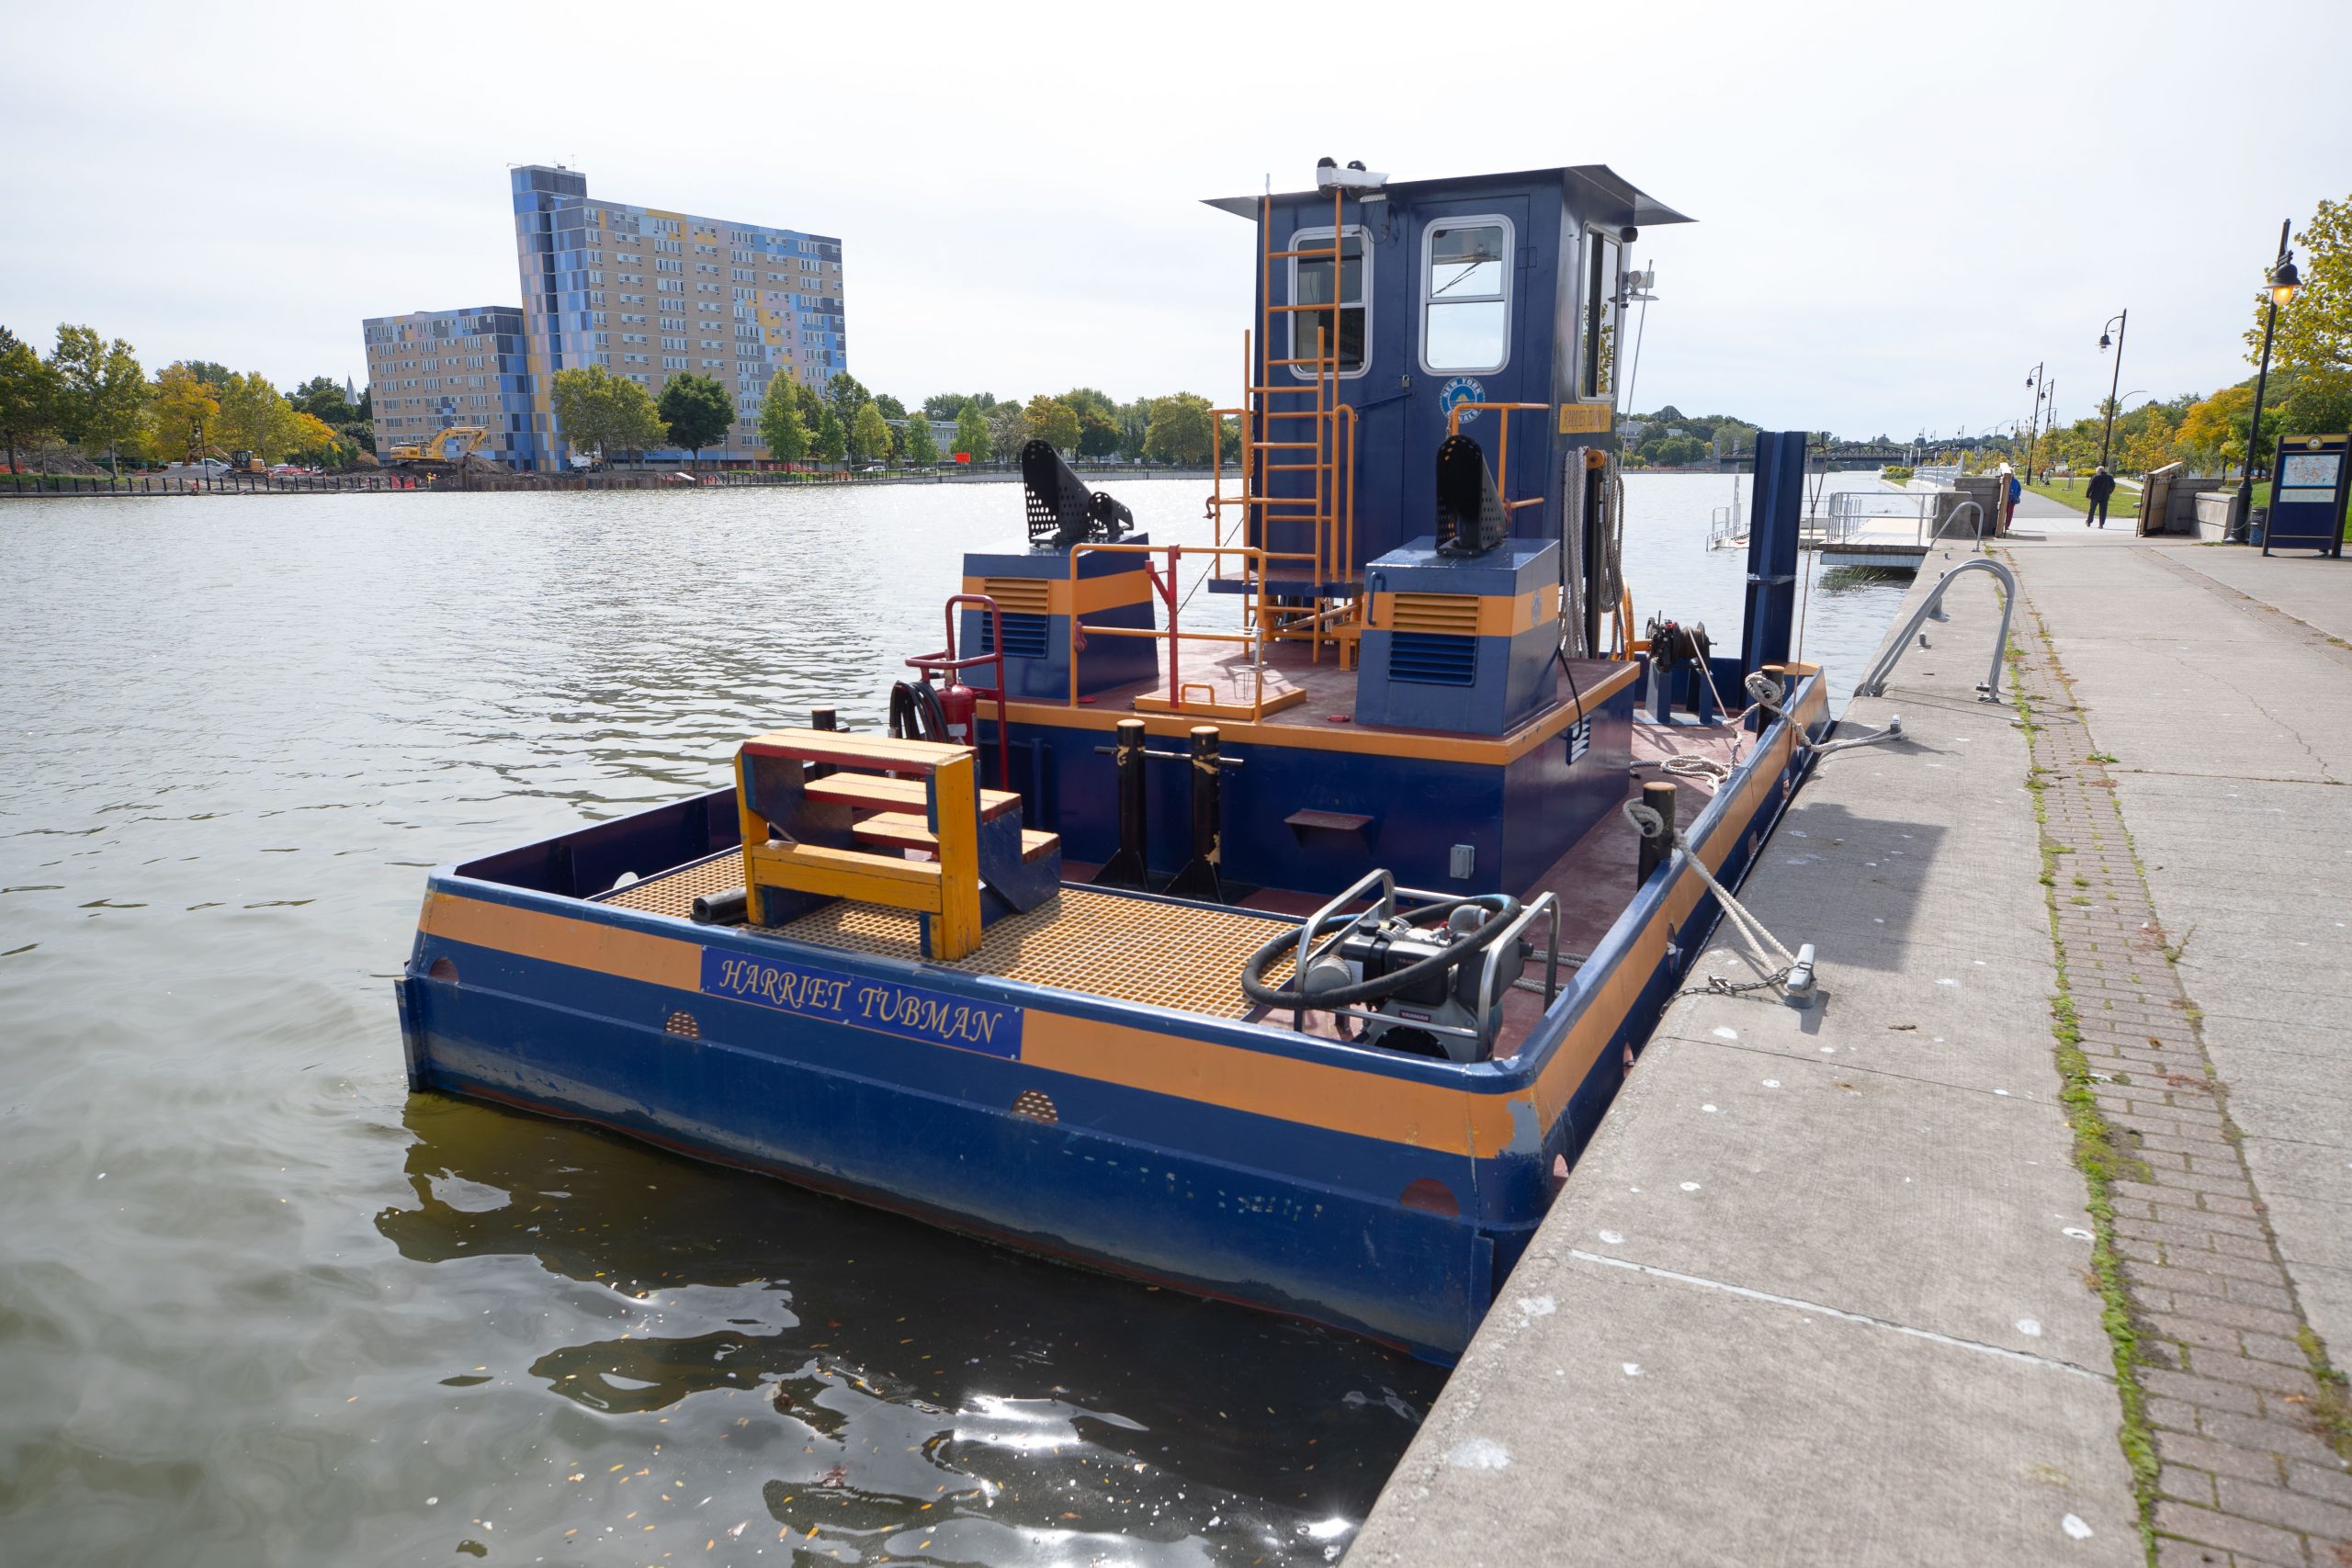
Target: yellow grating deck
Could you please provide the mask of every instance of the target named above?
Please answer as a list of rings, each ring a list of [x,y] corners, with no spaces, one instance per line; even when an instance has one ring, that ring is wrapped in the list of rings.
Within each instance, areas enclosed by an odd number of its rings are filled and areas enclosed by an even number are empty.
[[[990,925],[978,952],[947,966],[1087,994],[1216,1017],[1239,1018],[1250,1010],[1238,979],[1246,957],[1275,934],[1284,922],[1215,908],[1164,903],[1080,888],[1066,888],[1045,907]],[[922,962],[917,920],[914,915],[838,900],[768,933],[817,945]],[[690,919],[694,897],[738,890],[742,886],[741,852],[729,851],[599,897],[598,901],[646,912]],[[1286,955],[1270,965],[1268,982],[1280,985],[1291,972]]]
[[[1238,982],[1245,959],[1283,928],[1283,922],[1237,913],[1068,887],[1039,909],[1007,918],[988,928],[979,951],[946,966],[1101,997],[1217,1017],[1238,1018],[1251,1009]],[[915,916],[868,906],[838,901],[776,930],[772,933],[808,943],[922,961]],[[1290,972],[1286,956],[1270,966],[1269,982],[1279,985]]]
[[[673,871],[595,897],[594,900],[637,910],[690,920],[695,898],[739,890],[743,886],[741,851],[729,850]]]

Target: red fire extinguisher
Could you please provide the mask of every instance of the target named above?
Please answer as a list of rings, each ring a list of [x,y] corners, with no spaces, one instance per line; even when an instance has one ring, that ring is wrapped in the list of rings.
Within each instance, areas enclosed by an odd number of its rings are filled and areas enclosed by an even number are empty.
[[[975,743],[977,699],[974,690],[962,682],[957,672],[949,671],[946,683],[940,691],[939,703],[944,725],[946,742],[955,745],[970,745]]]

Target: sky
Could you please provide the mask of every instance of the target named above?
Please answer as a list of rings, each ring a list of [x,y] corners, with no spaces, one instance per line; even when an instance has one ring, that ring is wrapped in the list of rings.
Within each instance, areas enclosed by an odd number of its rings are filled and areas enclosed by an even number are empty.
[[[0,322],[45,347],[62,321],[129,339],[149,367],[203,357],[291,384],[318,373],[363,379],[362,317],[518,300],[507,166],[558,162],[584,172],[592,196],[841,237],[852,370],[874,391],[1035,393],[1089,384],[1123,400],[1185,389],[1232,401],[1250,310],[1252,228],[1200,199],[1308,186],[1320,154],[1407,177],[1602,163],[1697,222],[1645,229],[1633,254],[1657,273],[1632,403],[1859,436],[1975,432],[2030,413],[2026,373],[2046,363],[2062,420],[2092,413],[2114,367],[2096,347],[2104,322],[2129,309],[2121,392],[2206,392],[2248,375],[2241,337],[2281,220],[2352,196],[2352,0],[2006,4],[1486,2],[1473,6],[747,5],[485,4],[390,24],[380,6],[109,5],[100,29],[85,9],[6,0],[9,63],[0,100]]]

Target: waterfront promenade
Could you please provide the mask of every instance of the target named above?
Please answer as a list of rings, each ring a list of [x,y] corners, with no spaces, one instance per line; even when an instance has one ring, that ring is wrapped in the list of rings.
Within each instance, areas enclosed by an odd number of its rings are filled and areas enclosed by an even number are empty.
[[[1751,997],[1691,996],[1676,1004],[1350,1553],[1353,1563],[2140,1563],[2352,1564],[2342,1383],[2325,1379],[2325,1348],[2352,1353],[2352,1077],[2339,1059],[2351,1016],[2352,564],[2085,530],[2077,514],[2030,495],[2001,553],[2022,581],[2009,688],[1996,705],[1974,700],[1999,618],[1990,581],[1965,582],[1880,699],[1856,699],[1847,716],[1873,727],[1900,713],[1908,739],[1825,757],[1747,887],[1749,905],[1784,942],[1819,943],[1823,998],[1806,1011]],[[1696,967],[1744,980],[1724,931]],[[1914,595],[1965,552],[1930,557]]]

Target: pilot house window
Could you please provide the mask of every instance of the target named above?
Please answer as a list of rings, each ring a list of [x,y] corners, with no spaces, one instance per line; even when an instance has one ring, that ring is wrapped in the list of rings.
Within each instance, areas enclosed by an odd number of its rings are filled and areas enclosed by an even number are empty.
[[[1356,226],[1342,230],[1339,242],[1337,374],[1345,378],[1364,373],[1369,321],[1369,261],[1364,253],[1364,231]],[[1326,370],[1317,362],[1333,352],[1327,344],[1334,313],[1329,309],[1289,310],[1292,370],[1296,378],[1312,380]],[[1291,261],[1291,300],[1295,306],[1332,306],[1334,265],[1329,255],[1295,255]],[[1300,230],[1293,235],[1290,248],[1298,252],[1329,252],[1332,248],[1332,230]]]
[[[1511,227],[1505,219],[1482,217],[1434,222],[1426,229],[1421,355],[1423,370],[1432,373],[1467,372],[1490,373],[1503,369],[1509,361],[1509,294],[1514,252]]]
[[[1588,259],[1584,290],[1583,359],[1580,393],[1585,399],[1614,400],[1614,378],[1622,310],[1621,295],[1622,244],[1615,236],[1593,230],[1587,234]]]

